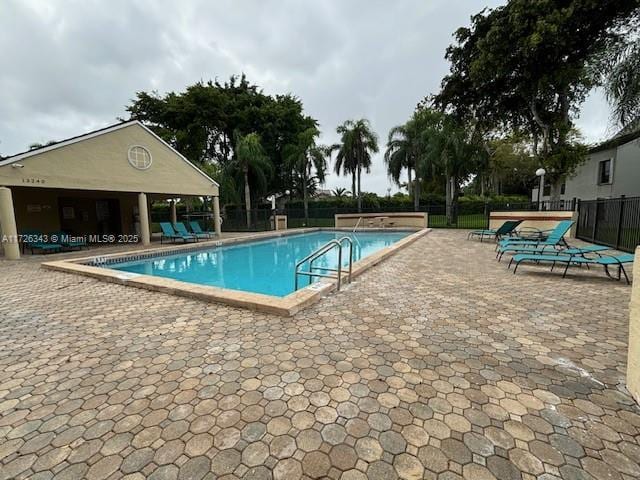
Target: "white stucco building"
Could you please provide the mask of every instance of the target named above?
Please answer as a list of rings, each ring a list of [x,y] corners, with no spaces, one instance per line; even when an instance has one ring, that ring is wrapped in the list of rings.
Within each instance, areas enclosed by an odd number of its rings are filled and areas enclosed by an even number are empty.
[[[573,175],[566,180],[561,199],[569,201],[575,198],[582,200],[617,198],[621,196],[631,197],[640,196],[640,129],[627,133],[621,133],[606,141],[590,149],[587,161],[579,167]],[[540,200],[550,200],[550,187],[546,182]],[[532,192],[532,201],[537,201],[538,189],[534,188]]]

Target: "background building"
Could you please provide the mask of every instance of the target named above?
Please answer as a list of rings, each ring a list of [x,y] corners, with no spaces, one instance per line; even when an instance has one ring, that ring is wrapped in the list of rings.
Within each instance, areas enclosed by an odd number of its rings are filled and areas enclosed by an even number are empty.
[[[561,199],[570,201],[574,198],[585,200],[616,198],[622,196],[631,197],[640,196],[640,129],[627,133],[622,132],[611,139],[590,149],[587,161],[579,167],[573,175],[566,180],[562,193]],[[550,185],[545,184],[540,200],[550,200]],[[534,188],[532,194],[532,202],[537,200],[538,188]]]

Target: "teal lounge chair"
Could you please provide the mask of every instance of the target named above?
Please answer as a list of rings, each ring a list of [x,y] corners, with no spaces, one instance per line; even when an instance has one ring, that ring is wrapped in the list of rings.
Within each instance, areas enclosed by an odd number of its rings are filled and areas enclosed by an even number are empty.
[[[194,234],[198,236],[204,236],[207,238],[214,238],[216,235],[216,233],[211,231],[203,231],[200,226],[200,224],[196,221],[189,221],[189,226]]]
[[[162,244],[164,239],[168,239],[174,242],[177,240],[181,240],[186,243],[188,241],[197,241],[197,237],[194,236],[186,232],[186,235],[176,231],[172,225],[168,222],[160,222],[160,226],[162,231],[161,238],[161,242]]]
[[[546,246],[551,246],[553,247],[561,245],[566,246],[566,241],[564,240],[564,236],[570,229],[574,222],[570,220],[563,221],[560,221],[556,227],[552,230],[550,232],[546,239],[507,239],[501,240],[497,246],[496,250],[500,251],[502,248],[514,246],[533,246],[537,247]]]
[[[87,243],[79,237],[68,234],[62,231],[55,231],[50,234],[49,237],[50,238],[56,237],[57,241],[62,247],[70,249],[76,248],[80,249],[87,246]]]
[[[514,246],[500,247],[497,256],[499,262],[504,254],[504,253],[525,254],[529,253],[534,254],[561,255],[583,255],[589,253],[597,253],[611,249],[609,247],[598,245],[591,245],[583,247],[572,247],[568,246],[562,247],[545,245],[539,246],[531,246],[525,245],[521,246],[515,245]]]
[[[583,255],[579,256],[571,255],[552,255],[520,254],[514,255],[509,264],[509,269],[512,263],[515,263],[514,274],[515,274],[520,263],[525,262],[541,262],[552,263],[552,271],[556,264],[560,263],[565,265],[563,276],[565,278],[569,267],[573,264],[579,266],[584,265],[588,266],[593,265],[602,265],[608,277],[620,280],[622,272],[627,283],[630,284],[629,278],[622,264],[634,262],[634,255],[629,253],[617,255],[601,255],[595,258],[590,258]],[[617,266],[618,270],[617,277],[613,277],[609,271],[610,266]]]
[[[176,222],[174,225],[175,231],[180,235],[184,237],[189,237],[193,238],[197,241],[201,237],[197,235],[188,231],[185,226],[182,222]]]
[[[479,236],[481,243],[485,237],[493,237],[497,240],[499,240],[506,236],[511,235],[514,231],[516,227],[522,223],[522,220],[506,220],[500,227],[496,229],[491,229],[477,230],[471,231],[468,235],[468,240],[473,237]]]
[[[23,251],[28,248],[32,254],[37,250],[44,254],[45,253],[56,253],[62,251],[62,245],[58,243],[49,242],[49,237],[41,232],[36,230],[31,230],[29,231],[24,231],[21,235]]]

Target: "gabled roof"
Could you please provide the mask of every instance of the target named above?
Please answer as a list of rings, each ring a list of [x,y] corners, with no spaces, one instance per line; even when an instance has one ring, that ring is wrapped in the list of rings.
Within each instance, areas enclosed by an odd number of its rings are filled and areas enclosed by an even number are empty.
[[[589,149],[589,153],[594,153],[606,150],[620,146],[640,138],[640,126],[635,125],[632,129],[627,128],[623,129],[617,134],[613,137]]]
[[[36,148],[7,157],[0,161],[0,167],[21,161],[40,154],[60,148],[92,138],[107,134],[132,125],[138,125],[149,133],[168,148],[192,168],[209,181],[218,186],[220,185],[185,157],[179,152],[150,129],[138,120],[131,120],[122,122],[83,134],[40,147]]]

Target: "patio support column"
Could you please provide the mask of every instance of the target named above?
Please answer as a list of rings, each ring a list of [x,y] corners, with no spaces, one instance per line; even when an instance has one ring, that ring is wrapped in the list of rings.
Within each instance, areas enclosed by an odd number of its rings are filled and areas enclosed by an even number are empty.
[[[170,220],[173,226],[177,223],[177,216],[176,203],[174,199],[173,199],[171,200],[170,201]]]
[[[0,187],[0,226],[2,230],[2,244],[5,258],[11,260],[16,260],[20,259],[20,252],[17,229],[11,190],[5,187]]]
[[[217,196],[213,197],[213,206],[214,224],[214,228],[216,235],[216,236],[220,237],[221,233],[220,211],[219,198],[220,197]]]
[[[145,193],[138,193],[138,206],[140,221],[140,229],[141,239],[142,245],[146,246],[150,245],[150,233],[149,220],[147,198]]]

